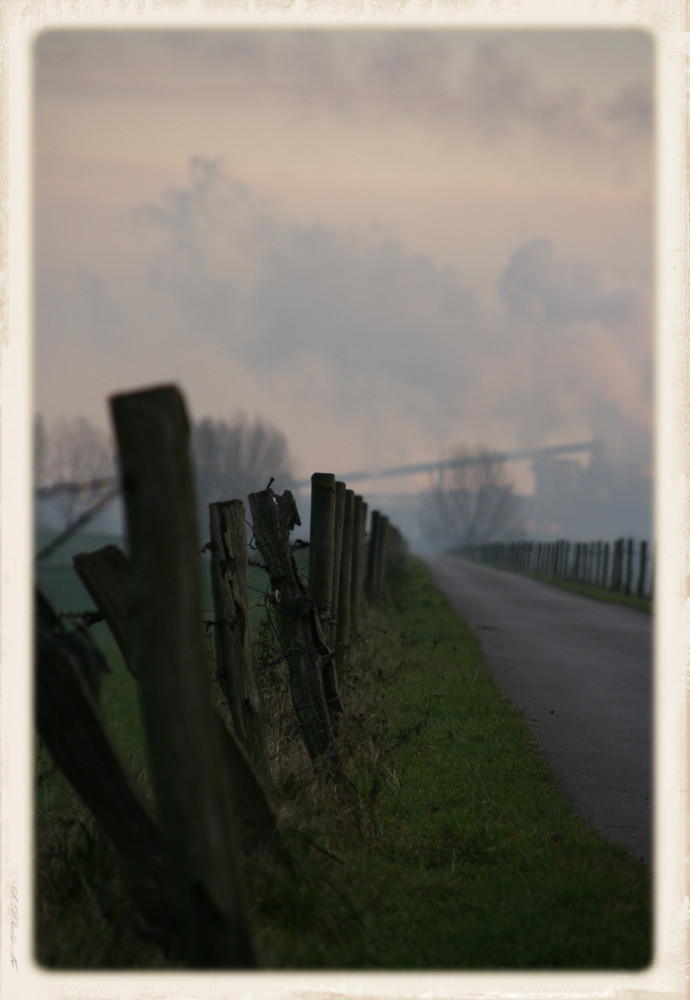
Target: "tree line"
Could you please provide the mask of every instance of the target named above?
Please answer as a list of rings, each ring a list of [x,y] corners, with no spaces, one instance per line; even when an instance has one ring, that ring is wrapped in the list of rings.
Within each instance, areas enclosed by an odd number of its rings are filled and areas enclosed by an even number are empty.
[[[265,486],[271,475],[289,487],[293,484],[292,461],[286,436],[270,423],[260,418],[250,419],[242,412],[228,420],[206,417],[194,423],[191,429],[191,445],[196,488],[200,511],[206,511],[210,503],[224,499],[228,495],[245,496]],[[48,422],[41,413],[34,417],[34,484],[40,498],[50,501],[50,515],[58,529],[71,524],[95,502],[107,481],[116,475],[116,449],[110,436],[82,415],[70,419],[61,417]],[[40,507],[36,514],[39,522],[47,516]],[[79,488],[64,488],[66,484],[79,484]]]

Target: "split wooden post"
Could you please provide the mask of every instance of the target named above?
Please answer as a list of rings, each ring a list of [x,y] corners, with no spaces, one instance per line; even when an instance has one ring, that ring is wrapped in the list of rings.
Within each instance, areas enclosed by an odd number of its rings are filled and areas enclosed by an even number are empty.
[[[123,863],[135,899],[147,920],[171,933],[177,928],[177,919],[168,894],[167,875],[162,856],[160,832],[144,798],[107,734],[90,674],[101,655],[87,632],[67,634],[46,597],[39,591],[36,596],[36,720],[38,730],[56,763],[92,812],[115,847]]]
[[[256,679],[247,593],[248,569],[245,511],[243,501],[237,499],[209,504],[211,550],[211,577],[214,608],[214,629],[217,677],[228,704],[235,734],[247,753],[258,774],[268,783],[271,779],[268,763],[266,710]]]
[[[281,646],[288,665],[291,692],[300,731],[310,756],[316,767],[331,766],[337,761],[337,750],[330,711],[342,710],[336,688],[327,706],[323,683],[324,667],[334,657],[323,635],[315,601],[302,580],[291,552],[289,538],[292,527],[301,524],[293,494],[288,489],[278,496],[269,489],[248,495],[253,523],[254,536],[268,570],[271,583]]]
[[[110,402],[120,455],[133,573],[133,649],[141,685],[142,705],[151,765],[176,902],[189,961],[198,968],[247,967],[255,965],[239,865],[239,837],[230,780],[221,762],[223,750],[209,695],[209,681],[204,650],[197,513],[189,440],[189,423],[181,393],[172,385],[112,397]]]
[[[336,655],[336,664],[339,668],[346,660],[350,636],[351,593],[351,577],[353,534],[354,504],[354,490],[345,490],[340,566],[339,591],[337,610],[337,620],[335,649]]]
[[[130,614],[131,588],[131,563],[127,556],[118,546],[111,544],[96,551],[76,554],[73,558],[74,568],[92,599],[103,616],[117,644],[125,663],[135,676],[136,666],[131,651],[131,639],[128,618]]]

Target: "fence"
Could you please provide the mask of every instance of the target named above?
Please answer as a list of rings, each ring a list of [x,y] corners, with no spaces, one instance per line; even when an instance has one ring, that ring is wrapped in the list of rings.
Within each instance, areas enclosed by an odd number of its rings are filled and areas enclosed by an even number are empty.
[[[181,393],[172,385],[113,397],[110,404],[118,443],[131,556],[112,546],[74,557],[74,567],[109,627],[138,686],[157,808],[155,816],[103,727],[98,699],[98,677],[105,666],[84,622],[69,632],[39,590],[37,597],[37,727],[53,757],[114,842],[141,912],[161,932],[181,937],[191,966],[208,968],[251,967],[256,963],[244,898],[243,857],[259,847],[289,865],[290,858],[282,847],[269,797],[271,776],[268,759],[266,710],[255,676],[247,595],[247,547],[244,504],[236,499],[210,505],[209,520],[217,679],[228,703],[228,718],[211,702],[203,632],[198,527],[189,444],[189,426]],[[406,552],[402,536],[379,511],[373,511],[368,543],[365,539],[366,503],[331,474],[313,475],[308,587],[297,569],[289,534],[301,519],[292,493],[268,489],[249,495],[254,537],[270,579],[270,599],[288,672],[297,725],[317,774],[338,781],[338,735],[343,709],[338,687],[338,669],[345,666],[364,600],[375,601],[384,590],[387,571]]]
[[[533,571],[641,598],[651,599],[653,592],[653,560],[651,548],[646,539],[636,543],[635,539],[622,537],[611,543],[599,540],[587,543],[569,541],[561,539],[549,542],[523,541],[490,543],[467,550],[467,554],[482,561],[513,566],[525,571]]]

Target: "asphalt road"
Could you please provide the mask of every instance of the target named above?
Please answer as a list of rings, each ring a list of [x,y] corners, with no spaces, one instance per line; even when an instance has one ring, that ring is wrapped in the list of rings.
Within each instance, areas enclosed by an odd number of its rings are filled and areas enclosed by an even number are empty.
[[[550,764],[563,793],[569,798],[578,814],[606,837],[627,847],[651,865],[652,853],[652,617],[631,608],[585,598],[516,573],[500,571],[465,560],[445,556],[426,559],[434,579],[461,617],[471,625],[482,642],[489,670],[503,690],[524,713]]]

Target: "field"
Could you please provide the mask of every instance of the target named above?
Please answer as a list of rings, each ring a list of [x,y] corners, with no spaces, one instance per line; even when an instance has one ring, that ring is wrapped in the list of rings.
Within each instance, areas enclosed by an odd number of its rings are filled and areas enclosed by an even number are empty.
[[[275,721],[273,804],[294,866],[289,870],[265,857],[247,860],[246,876],[251,922],[261,968],[430,969],[641,969],[652,957],[651,875],[647,867],[617,846],[609,844],[580,821],[560,794],[522,716],[488,676],[477,636],[456,616],[419,561],[411,558],[385,601],[370,609],[348,666],[339,679],[347,714],[340,736],[344,772],[339,782],[316,781],[294,731],[281,663],[264,655],[259,668]],[[146,930],[124,892],[113,852],[41,748],[37,748],[37,937],[39,960],[54,967],[180,967],[180,955]],[[135,687],[103,625],[95,629],[112,668],[100,697],[105,719],[125,759],[147,789],[147,768]],[[79,611],[87,604],[65,565],[40,571],[40,579],[62,610]],[[250,585],[257,597],[254,626],[258,634],[266,578],[254,568]],[[209,587],[204,606],[211,608]]]

